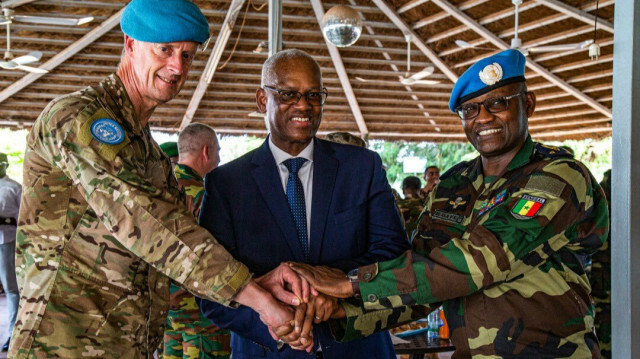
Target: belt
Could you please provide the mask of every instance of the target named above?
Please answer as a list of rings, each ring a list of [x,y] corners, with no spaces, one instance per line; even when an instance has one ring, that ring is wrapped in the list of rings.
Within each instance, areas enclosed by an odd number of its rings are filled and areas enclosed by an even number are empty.
[[[6,225],[13,226],[17,226],[17,222],[15,218],[7,217],[0,217],[0,225]]]

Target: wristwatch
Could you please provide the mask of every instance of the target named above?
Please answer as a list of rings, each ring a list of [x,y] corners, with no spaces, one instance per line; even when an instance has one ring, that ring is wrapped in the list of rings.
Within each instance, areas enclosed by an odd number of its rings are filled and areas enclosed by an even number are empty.
[[[348,278],[352,286],[353,294],[354,292],[354,297],[359,298],[360,298],[359,278],[358,275],[358,268],[357,268],[350,270],[347,274],[347,278]]]

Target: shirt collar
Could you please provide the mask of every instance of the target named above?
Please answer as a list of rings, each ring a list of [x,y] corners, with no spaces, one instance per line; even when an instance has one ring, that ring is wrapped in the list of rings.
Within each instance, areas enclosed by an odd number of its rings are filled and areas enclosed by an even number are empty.
[[[195,179],[199,181],[202,181],[202,177],[194,170],[190,167],[184,164],[176,164],[175,169],[174,167],[174,172],[176,179],[191,179],[191,178]]]
[[[269,138],[269,147],[273,155],[275,160],[278,165],[282,164],[287,159],[296,157],[299,158],[306,158],[309,162],[313,162],[314,140],[310,141],[310,142],[304,150],[300,152],[297,156],[293,156],[277,147],[273,142],[270,135]]]
[[[126,122],[126,123],[136,135],[142,135],[143,129],[136,117],[133,105],[128,95],[125,87],[120,78],[115,73],[110,75],[100,82],[100,87],[105,91],[98,98],[106,104],[110,110],[118,113],[113,113]]]

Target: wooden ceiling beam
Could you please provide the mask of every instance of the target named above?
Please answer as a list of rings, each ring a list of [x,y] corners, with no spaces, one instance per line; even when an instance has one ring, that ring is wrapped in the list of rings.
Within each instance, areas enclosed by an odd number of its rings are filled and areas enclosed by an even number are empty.
[[[412,29],[416,30],[420,28],[443,19],[451,15],[446,12],[442,11],[440,12],[425,18],[419,20],[412,25]],[[485,3],[490,0],[468,0],[458,4],[458,8],[464,11],[468,9]]]
[[[611,110],[583,93],[530,59],[527,59],[526,66],[538,73],[543,77],[555,85],[570,93],[577,98],[586,104],[607,116],[611,117]],[[445,0],[431,0],[444,10],[448,12],[457,19],[475,31],[480,35],[490,41],[496,46],[501,49],[508,49],[509,45],[498,37],[483,27],[457,8]]]
[[[1,7],[4,8],[14,8],[31,3],[38,0],[9,0],[5,1],[1,1]]]
[[[59,65],[76,54],[87,46],[119,24],[121,15],[125,8],[123,8],[113,15],[107,20],[96,27],[84,36],[40,66],[40,68],[51,71]],[[46,74],[29,73],[22,78],[0,92],[0,104],[4,101]]]
[[[424,43],[419,35],[413,30],[408,25],[384,0],[372,0],[380,9],[393,23],[396,26],[405,34],[410,35],[412,43],[422,51],[427,58],[434,63],[434,65],[450,79],[452,83],[456,82],[459,76],[451,70],[437,55],[435,52]]]
[[[589,24],[594,24],[596,21],[595,16],[590,14],[586,12],[556,0],[534,0],[554,10],[564,14],[568,16]],[[612,23],[605,20],[601,18],[597,18],[597,27],[612,34],[614,33],[614,26]]]
[[[237,17],[246,0],[233,0],[231,3],[222,27],[217,37],[208,60],[202,73],[195,90],[188,105],[181,123],[180,128],[181,130],[191,122],[207,89],[210,84],[234,27]]]
[[[410,0],[403,5],[397,9],[397,14],[401,14],[412,9],[425,3],[429,1],[430,0]]]

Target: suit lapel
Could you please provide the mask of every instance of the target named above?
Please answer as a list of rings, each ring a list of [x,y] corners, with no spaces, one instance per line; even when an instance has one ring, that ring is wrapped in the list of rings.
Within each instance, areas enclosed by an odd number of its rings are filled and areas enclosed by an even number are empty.
[[[332,200],[338,166],[339,162],[332,156],[333,150],[321,140],[314,139],[315,143],[314,152],[314,164],[312,206],[311,210],[310,247],[310,260],[312,264],[318,264],[320,260],[320,255],[323,243],[323,236],[327,222],[328,211]]]
[[[256,166],[252,171],[252,176],[274,219],[280,228],[285,239],[291,249],[296,261],[300,262],[304,261],[303,249],[298,240],[293,218],[283,190],[279,174],[275,160],[269,148],[268,139],[257,149],[253,157],[252,162]]]

